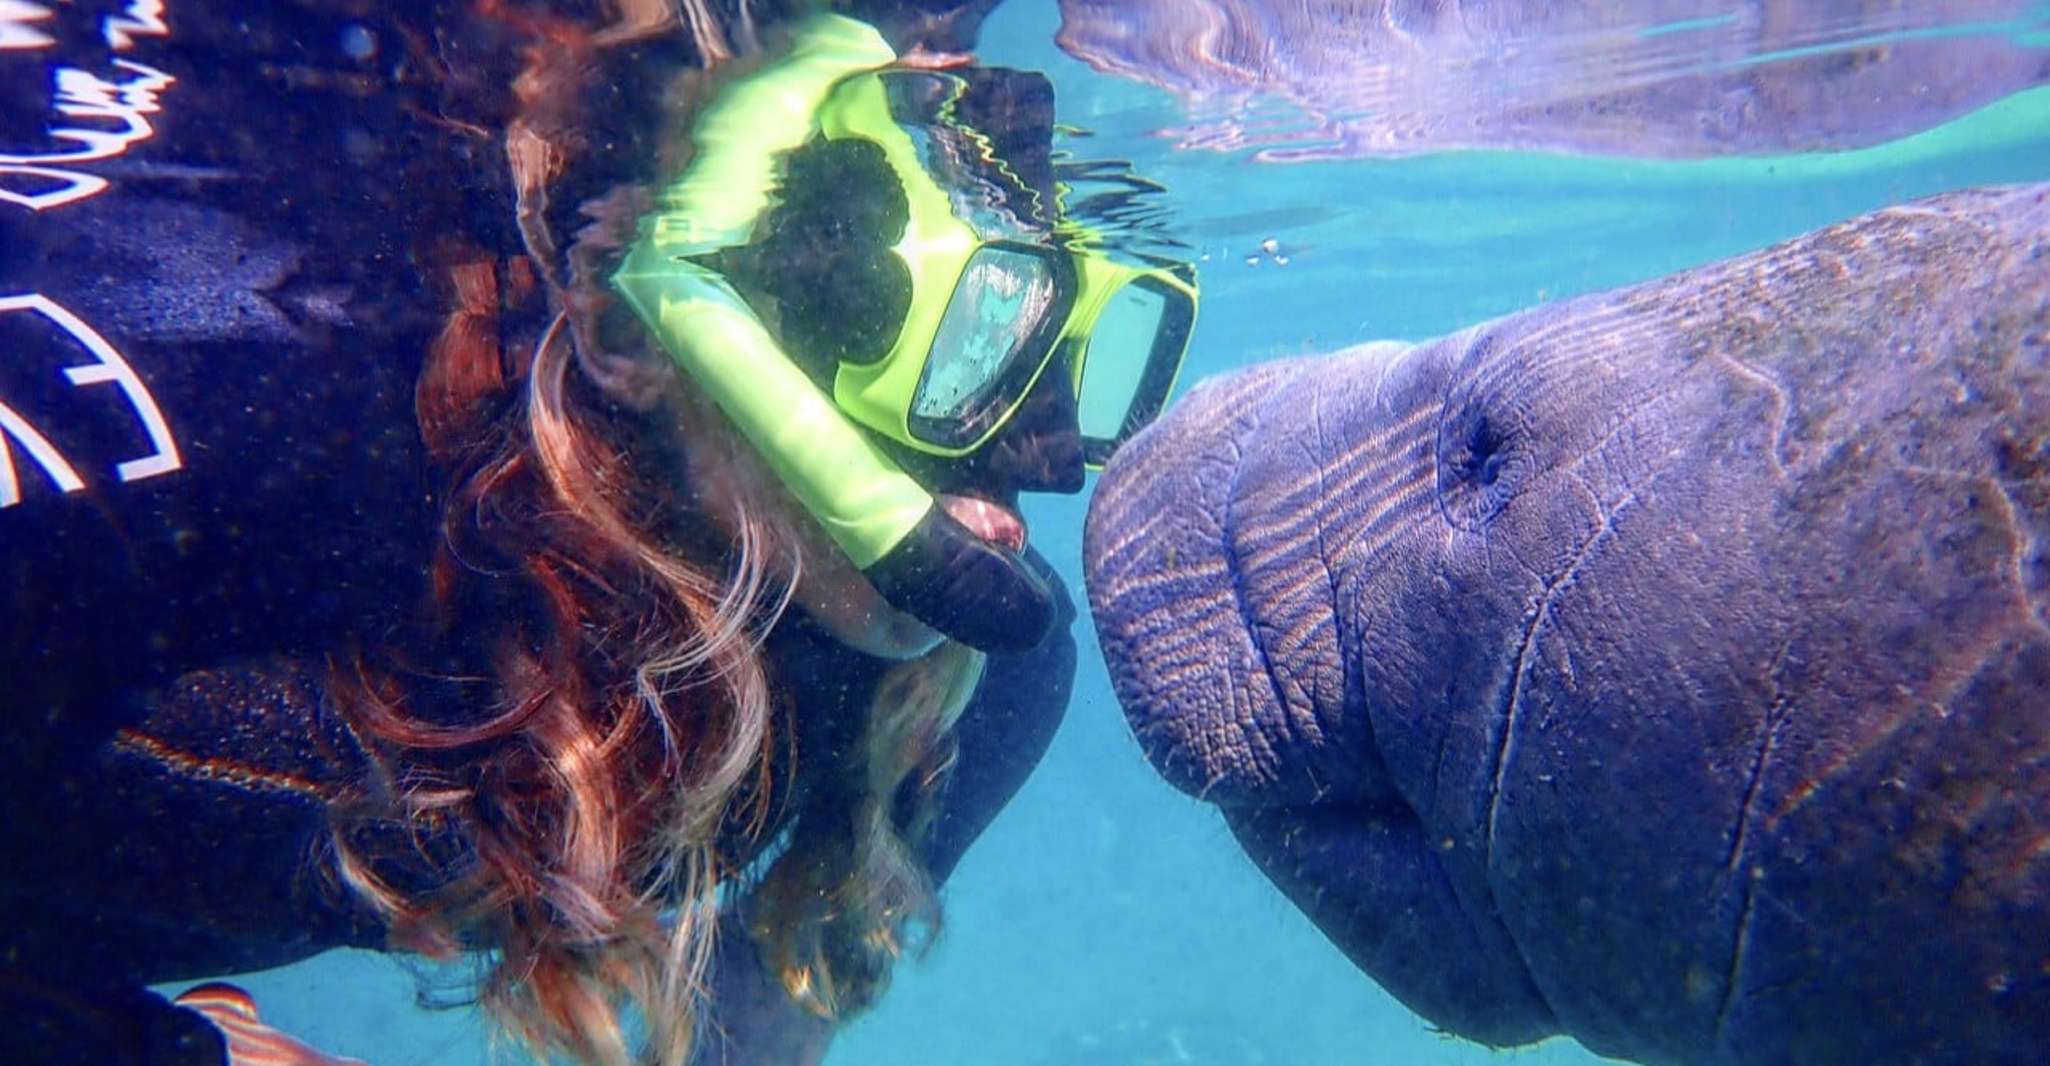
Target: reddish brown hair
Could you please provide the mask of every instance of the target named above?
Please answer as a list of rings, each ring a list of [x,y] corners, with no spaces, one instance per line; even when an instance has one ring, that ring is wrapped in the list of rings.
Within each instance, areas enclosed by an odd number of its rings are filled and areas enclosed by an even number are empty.
[[[782,494],[738,436],[653,351],[606,352],[596,326],[608,303],[595,279],[609,252],[628,239],[646,197],[625,187],[586,206],[595,221],[564,254],[545,222],[549,194],[580,151],[577,103],[603,48],[662,32],[693,32],[708,61],[729,54],[699,1],[619,0],[616,22],[597,31],[490,0],[479,7],[527,35],[525,65],[513,88],[521,106],[502,134],[526,256],[503,258],[457,244],[443,246],[450,315],[425,360],[415,397],[421,435],[445,480],[442,547],[432,564],[433,616],[450,661],[476,666],[466,680],[446,678],[388,648],[343,665],[344,712],[377,752],[382,780],[337,817],[337,850],[344,879],[388,919],[395,945],[444,957],[480,945],[498,952],[481,997],[536,1052],[603,1064],[633,1062],[620,1010],[637,1008],[658,1062],[688,1059],[720,892],[738,873],[718,842],[758,832],[766,813],[773,704],[760,638],[794,595],[857,646],[917,652],[920,628],[893,614]],[[880,993],[908,920],[937,928],[938,908],[913,850],[952,758],[949,732],[980,675],[980,655],[945,643],[894,667],[876,693],[860,750],[844,767],[812,769],[848,804],[853,826],[798,823],[787,848],[756,885],[754,936],[793,997],[820,1013],[843,1017]],[[349,842],[372,820],[461,840],[461,860],[437,867],[428,887],[395,879]],[[525,306],[545,325],[524,337],[504,312]],[[909,826],[893,821],[896,797],[908,781],[914,798]]]
[[[617,1013],[621,998],[639,1007],[664,1061],[682,1059],[722,868],[715,848],[722,826],[748,798],[761,801],[771,704],[757,634],[781,606],[749,520],[740,522],[737,550],[714,565],[696,562],[662,535],[659,515],[683,512],[673,482],[629,459],[624,439],[634,434],[575,383],[561,317],[537,343],[531,367],[511,372],[460,310],[432,351],[417,394],[423,435],[455,476],[445,507],[444,547],[432,565],[437,610],[454,643],[479,648],[489,679],[460,689],[490,710],[481,716],[439,712],[396,672],[359,669],[349,715],[383,751],[396,814],[426,827],[454,824],[475,860],[464,873],[422,897],[396,890],[345,846],[341,866],[353,886],[387,915],[397,944],[443,955],[481,940],[502,957],[484,988],[484,1000],[534,1046],[595,1062],[630,1061]],[[488,265],[469,262],[454,272],[458,291],[479,285]]]

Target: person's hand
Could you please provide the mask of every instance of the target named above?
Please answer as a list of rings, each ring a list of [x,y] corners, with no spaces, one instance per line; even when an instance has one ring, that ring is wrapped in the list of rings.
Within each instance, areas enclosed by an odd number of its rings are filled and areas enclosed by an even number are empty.
[[[368,1066],[362,1060],[328,1055],[274,1029],[261,1021],[251,997],[239,987],[221,982],[210,982],[190,988],[175,999],[175,1003],[199,1013],[221,1030],[227,1041],[229,1066]]]

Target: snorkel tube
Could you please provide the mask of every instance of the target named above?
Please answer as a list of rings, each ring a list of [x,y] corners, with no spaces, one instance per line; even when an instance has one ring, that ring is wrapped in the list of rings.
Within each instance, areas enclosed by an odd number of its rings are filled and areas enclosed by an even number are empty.
[[[708,107],[693,132],[698,155],[661,194],[611,283],[673,359],[745,435],[797,500],[891,605],[965,644],[987,651],[1023,650],[1037,645],[1053,627],[1056,607],[1051,589],[1020,557],[964,528],[841,412],[790,358],[725,276],[695,259],[752,241],[756,224],[771,205],[780,156],[799,148],[817,131],[817,109],[840,78],[894,63],[897,55],[871,26],[840,16],[821,14],[803,23],[788,58],[734,83]]]

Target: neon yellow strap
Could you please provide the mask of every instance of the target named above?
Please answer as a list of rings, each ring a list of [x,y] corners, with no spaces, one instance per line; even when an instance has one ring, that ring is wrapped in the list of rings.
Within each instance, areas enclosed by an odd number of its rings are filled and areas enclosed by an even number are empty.
[[[900,543],[934,505],[931,496],[846,419],[801,370],[791,363],[745,302],[718,274],[695,264],[672,261],[644,242],[635,247],[613,282],[679,364],[731,418],[799,500],[858,567],[867,568]]]
[[[931,496],[856,429],[790,359],[723,276],[687,258],[749,242],[758,219],[769,207],[781,156],[804,145],[816,131],[814,115],[835,84],[847,76],[894,62],[894,51],[870,25],[842,16],[824,15],[806,20],[788,57],[731,85],[704,111],[693,132],[698,154],[662,195],[612,283],[679,365],[718,404],[855,564],[866,569],[900,543],[934,505]]]
[[[816,131],[815,115],[835,84],[849,75],[891,64],[897,56],[875,28],[854,19],[828,14],[809,18],[800,28],[788,57],[728,86],[703,112],[692,133],[698,153],[679,178],[658,197],[658,209],[645,226],[643,236],[666,254],[689,256],[747,243],[775,188],[779,157],[804,145]]]

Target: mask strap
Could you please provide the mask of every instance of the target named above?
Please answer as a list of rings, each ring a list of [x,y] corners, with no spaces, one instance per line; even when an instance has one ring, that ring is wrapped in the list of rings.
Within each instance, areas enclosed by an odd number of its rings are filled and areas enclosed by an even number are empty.
[[[699,153],[675,182],[663,190],[612,284],[682,369],[729,417],[830,537],[891,604],[973,647],[1010,651],[1037,645],[1053,624],[1053,596],[1043,580],[1019,559],[983,541],[957,523],[795,366],[727,279],[692,258],[747,243],[769,203],[781,157],[811,139],[818,110],[840,79],[889,64],[896,56],[872,26],[830,14],[806,21],[788,58],[731,85],[706,110],[694,131]]]

